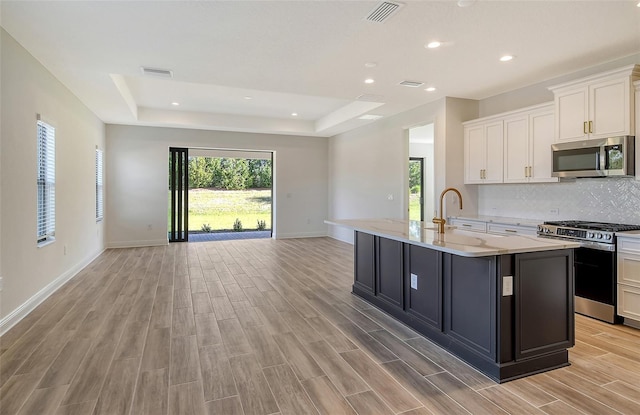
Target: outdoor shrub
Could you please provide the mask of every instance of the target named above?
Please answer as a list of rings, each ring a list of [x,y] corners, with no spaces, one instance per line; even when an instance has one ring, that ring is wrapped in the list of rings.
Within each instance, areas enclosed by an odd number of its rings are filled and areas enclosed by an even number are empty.
[[[233,230],[237,232],[239,232],[243,230],[242,224],[239,218],[236,218],[236,219],[233,225]]]
[[[209,233],[213,232],[211,226],[207,223],[206,223],[202,225],[201,230],[201,231]]]
[[[258,220],[257,223],[257,229],[260,231],[262,231],[266,229],[266,221],[264,220]]]

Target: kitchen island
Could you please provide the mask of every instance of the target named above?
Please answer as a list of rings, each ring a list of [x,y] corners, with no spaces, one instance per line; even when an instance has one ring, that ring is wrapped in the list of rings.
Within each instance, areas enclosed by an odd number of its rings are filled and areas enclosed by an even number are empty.
[[[568,365],[568,348],[574,345],[574,299],[573,248],[580,246],[573,242],[538,238],[534,236],[501,236],[461,230],[449,226],[443,235],[422,222],[386,219],[366,220],[327,220],[327,224],[354,229],[354,281],[352,292],[401,321],[496,381],[502,382]]]

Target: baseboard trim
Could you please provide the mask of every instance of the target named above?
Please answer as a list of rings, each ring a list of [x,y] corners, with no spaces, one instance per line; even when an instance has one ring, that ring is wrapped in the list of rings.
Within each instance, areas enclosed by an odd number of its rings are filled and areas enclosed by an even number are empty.
[[[169,243],[167,239],[161,240],[149,240],[129,241],[125,241],[107,242],[107,248],[127,248],[142,247],[161,246],[165,246]]]
[[[326,231],[319,231],[317,232],[312,232],[290,233],[278,233],[275,237],[275,239],[284,239],[303,238],[326,237],[327,235]]]
[[[0,320],[0,336],[3,335],[55,292],[63,285],[79,273],[83,269],[103,253],[106,249],[102,249],[97,252],[87,257],[56,278],[21,305],[6,316]]]

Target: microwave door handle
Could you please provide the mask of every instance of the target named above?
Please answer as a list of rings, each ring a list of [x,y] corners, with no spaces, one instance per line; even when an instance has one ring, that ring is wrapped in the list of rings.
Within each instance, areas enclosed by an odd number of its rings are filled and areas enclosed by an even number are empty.
[[[601,148],[599,152],[597,154],[597,162],[596,160],[597,165],[596,169],[599,170],[603,170],[607,168],[606,163],[606,154],[607,154],[604,148]]]

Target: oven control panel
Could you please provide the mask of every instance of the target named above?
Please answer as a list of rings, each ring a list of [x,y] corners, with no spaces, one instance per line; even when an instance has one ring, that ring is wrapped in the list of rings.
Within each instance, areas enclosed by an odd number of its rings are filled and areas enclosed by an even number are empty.
[[[567,238],[577,240],[613,244],[614,242],[614,233],[604,231],[588,230],[576,228],[558,226],[546,224],[538,225],[538,235],[549,237]]]

